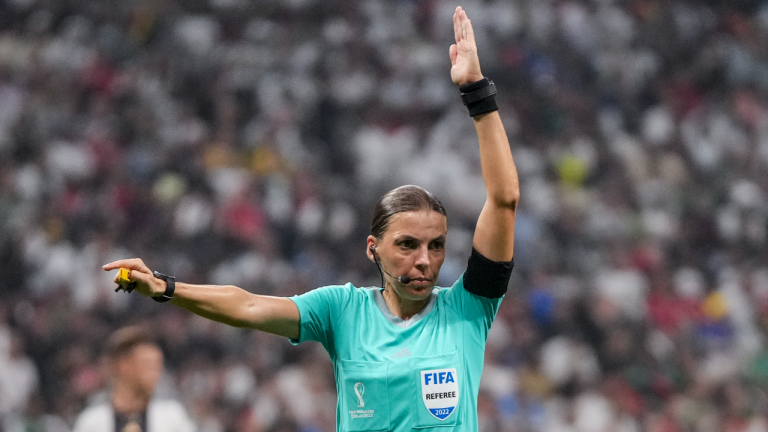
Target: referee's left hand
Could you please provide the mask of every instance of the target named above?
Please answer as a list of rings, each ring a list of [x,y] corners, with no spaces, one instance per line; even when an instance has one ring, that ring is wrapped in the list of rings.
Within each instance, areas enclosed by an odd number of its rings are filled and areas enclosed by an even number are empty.
[[[458,85],[462,85],[481,80],[483,76],[480,68],[480,64],[473,29],[471,23],[464,10],[459,5],[456,10],[453,16],[454,31],[456,44],[451,45],[449,52],[452,65],[451,72],[451,78],[454,83]]]
[[[104,271],[116,270],[120,268],[124,268],[130,270],[129,280],[137,283],[135,290],[143,295],[150,296],[159,296],[163,294],[166,288],[166,282],[160,279],[155,278],[151,270],[145,265],[141,259],[137,258],[114,261],[103,266]],[[115,283],[117,283],[117,274],[115,277]]]

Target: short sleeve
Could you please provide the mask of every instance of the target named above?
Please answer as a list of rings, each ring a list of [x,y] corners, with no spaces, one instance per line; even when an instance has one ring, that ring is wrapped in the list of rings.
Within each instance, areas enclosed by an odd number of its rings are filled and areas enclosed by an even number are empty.
[[[306,341],[317,341],[323,344],[327,351],[332,353],[333,337],[333,327],[338,321],[344,309],[348,304],[355,289],[351,284],[340,286],[329,286],[315,289],[304,294],[298,295],[290,298],[298,307],[300,314],[300,339],[290,339],[295,344]]]
[[[479,296],[468,291],[464,285],[465,281],[464,278],[459,278],[452,287],[446,290],[444,294],[446,303],[460,315],[465,323],[471,328],[483,335],[483,341],[495,317],[503,297],[499,298],[490,298]]]
[[[468,325],[467,331],[484,341],[497,312],[504,295],[513,264],[512,262],[504,263],[496,263],[484,257],[473,248],[472,254],[468,262],[467,270],[444,295],[446,303],[458,313]]]

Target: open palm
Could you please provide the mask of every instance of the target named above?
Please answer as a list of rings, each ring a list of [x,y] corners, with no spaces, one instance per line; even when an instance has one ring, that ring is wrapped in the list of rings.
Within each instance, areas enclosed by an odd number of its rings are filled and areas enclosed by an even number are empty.
[[[452,65],[451,72],[451,78],[454,83],[458,85],[462,85],[480,80],[483,78],[480,67],[472,24],[461,6],[457,7],[453,17],[455,39],[456,43],[451,46],[449,52]]]

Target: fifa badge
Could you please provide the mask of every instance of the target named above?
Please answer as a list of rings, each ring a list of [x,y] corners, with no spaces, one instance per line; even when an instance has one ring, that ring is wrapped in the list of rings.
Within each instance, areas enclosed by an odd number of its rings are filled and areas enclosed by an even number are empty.
[[[421,383],[422,395],[425,406],[432,415],[440,420],[444,420],[452,414],[458,404],[459,396],[458,376],[455,368],[450,368],[446,369],[440,369],[421,371]]]

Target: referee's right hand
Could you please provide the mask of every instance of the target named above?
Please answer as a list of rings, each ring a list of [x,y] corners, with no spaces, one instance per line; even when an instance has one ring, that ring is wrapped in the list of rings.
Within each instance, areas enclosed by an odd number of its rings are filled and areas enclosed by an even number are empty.
[[[153,276],[153,272],[147,267],[141,259],[137,258],[114,261],[103,266],[104,271],[118,270],[124,268],[130,271],[128,281],[136,283],[135,291],[138,291],[140,294],[151,297],[160,296],[165,292],[166,286],[166,282]],[[113,280],[123,289],[127,288],[118,282],[118,275]]]

